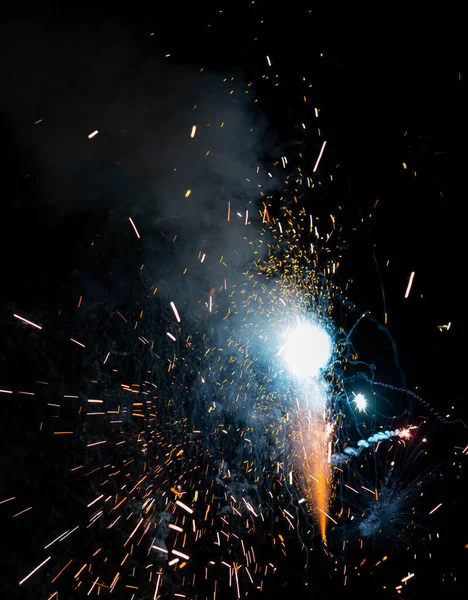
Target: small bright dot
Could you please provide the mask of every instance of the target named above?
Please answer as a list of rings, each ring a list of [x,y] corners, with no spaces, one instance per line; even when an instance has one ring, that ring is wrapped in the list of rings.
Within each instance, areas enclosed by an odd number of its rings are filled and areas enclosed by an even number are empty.
[[[310,323],[302,323],[289,331],[283,351],[285,359],[290,371],[297,377],[301,378],[308,377],[317,377],[322,369],[326,367],[330,359],[331,355],[332,346],[330,337],[324,328],[316,324]]]
[[[360,393],[356,395],[353,401],[356,405],[356,410],[361,411],[365,411],[367,406],[367,401],[365,397]]]

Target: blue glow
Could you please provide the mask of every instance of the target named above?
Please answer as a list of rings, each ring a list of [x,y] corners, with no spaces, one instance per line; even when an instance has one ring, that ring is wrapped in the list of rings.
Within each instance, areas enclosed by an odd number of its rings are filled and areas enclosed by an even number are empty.
[[[365,411],[367,407],[367,401],[365,397],[360,393],[358,393],[355,397],[353,401],[356,405],[356,410],[361,411]]]

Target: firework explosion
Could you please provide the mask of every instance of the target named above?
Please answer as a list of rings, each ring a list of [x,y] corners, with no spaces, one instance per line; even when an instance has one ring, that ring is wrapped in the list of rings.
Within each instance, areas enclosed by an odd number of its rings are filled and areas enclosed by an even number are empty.
[[[309,97],[311,83],[303,76],[300,94],[310,113],[307,120],[298,115],[294,125],[311,136],[291,148],[275,139],[256,103],[278,83],[271,57],[265,54],[257,86],[237,74],[218,74],[166,65],[159,59],[139,69],[131,83],[133,95],[124,90],[95,128],[78,132],[88,145],[109,137],[94,157],[99,163],[99,189],[118,179],[132,200],[118,198],[108,219],[80,249],[66,306],[9,306],[2,324],[11,353],[4,361],[1,396],[29,414],[35,431],[5,433],[16,460],[5,468],[1,511],[16,526],[9,565],[16,576],[9,595],[52,598],[111,596],[130,599],[275,597],[287,560],[294,561],[304,590],[321,570],[347,587],[350,568],[365,573],[368,547],[382,554],[376,566],[387,563],[389,542],[413,550],[420,542],[418,512],[435,513],[443,504],[419,498],[442,471],[417,464],[426,456],[427,421],[448,422],[403,384],[377,382],[375,367],[360,360],[353,338],[365,322],[391,337],[384,324],[356,308],[346,296],[350,281],[340,273],[349,235],[343,203],[332,200],[338,164],[321,130],[320,111]],[[398,573],[379,587],[399,591],[415,574]],[[431,415],[416,427],[409,400],[421,403]],[[140,110],[153,125],[135,142]],[[28,493],[15,491],[19,473],[28,480]],[[113,122],[125,122],[125,138],[117,140]],[[158,101],[156,90],[164,84],[176,88]],[[37,541],[25,548],[27,530]],[[411,273],[405,295],[410,295],[415,273]],[[58,142],[51,138],[44,160]],[[103,169],[102,156],[114,165]],[[149,94],[148,106],[139,97]],[[154,144],[165,150],[155,155]]]

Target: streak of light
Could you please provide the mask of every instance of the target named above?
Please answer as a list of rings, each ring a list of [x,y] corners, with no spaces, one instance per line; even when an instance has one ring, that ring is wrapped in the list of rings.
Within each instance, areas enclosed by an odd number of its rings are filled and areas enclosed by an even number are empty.
[[[429,512],[429,516],[430,515],[432,514],[442,506],[442,503],[439,503],[438,505]]]
[[[97,498],[87,505],[87,507],[90,507],[91,506],[99,500],[104,497],[104,494],[101,494],[101,495],[97,497]]]
[[[13,497],[0,501],[0,505],[7,502],[11,501],[15,499],[15,497]]]
[[[174,303],[171,300],[170,305],[175,315],[177,322],[181,322],[181,320],[177,309]]]
[[[172,549],[172,554],[176,555],[177,556],[186,560],[189,560],[190,558],[189,556],[179,551]]]
[[[180,501],[178,500],[177,499],[175,503],[185,510],[190,514],[193,514],[193,510],[189,507]]]
[[[327,142],[325,141],[324,141],[321,148],[320,152],[314,167],[313,172],[316,172],[320,161],[324,150]]]
[[[405,294],[405,299],[409,297],[415,274],[415,272],[412,272],[410,276],[410,277],[407,288]]]
[[[59,577],[73,561],[73,559],[71,559],[59,572],[51,581],[51,583],[54,583]]]
[[[32,571],[24,578],[19,582],[19,585],[21,585],[27,580],[37,571],[45,564],[49,561],[51,557],[50,556],[46,559]]]
[[[136,532],[145,519],[141,518],[136,526],[130,535],[127,540],[124,544],[125,547],[127,544]]]
[[[129,220],[135,232],[138,239],[141,237],[131,217],[129,217]]]
[[[158,576],[155,589],[153,600],[156,600],[158,595],[158,591],[160,583],[161,575],[161,571],[160,573],[159,571]]]
[[[28,507],[30,508],[24,509],[24,510],[19,512],[19,513],[14,514],[13,517],[14,518],[32,509],[32,507]]]
[[[42,327],[20,316],[21,315],[14,314],[13,316],[18,319],[25,323],[34,327],[40,330],[42,330]]]
[[[318,508],[318,510],[322,513],[333,522],[333,523],[338,524],[336,520],[335,520],[328,514],[324,511],[322,509]]]
[[[57,541],[61,539],[68,531],[64,534],[63,533],[55,539],[43,548],[46,549]]]

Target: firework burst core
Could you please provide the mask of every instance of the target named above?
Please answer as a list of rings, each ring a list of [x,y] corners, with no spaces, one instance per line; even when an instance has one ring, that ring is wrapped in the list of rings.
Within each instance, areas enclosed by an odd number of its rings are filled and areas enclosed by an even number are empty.
[[[287,336],[285,345],[283,349],[283,355],[288,367],[292,374],[301,379],[308,378],[315,378],[319,376],[321,370],[325,368],[330,360],[332,345],[330,337],[324,328],[317,324],[312,322],[301,322],[289,331]]]

